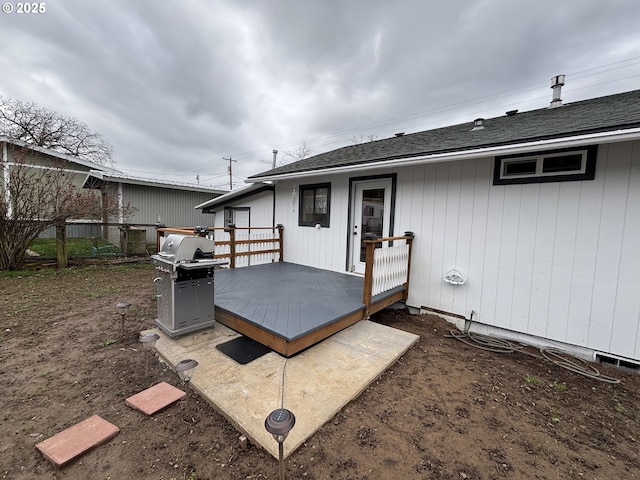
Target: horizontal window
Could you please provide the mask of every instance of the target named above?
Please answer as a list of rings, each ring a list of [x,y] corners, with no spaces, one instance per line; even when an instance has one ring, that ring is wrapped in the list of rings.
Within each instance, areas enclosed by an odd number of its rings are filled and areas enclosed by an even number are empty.
[[[595,176],[595,166],[597,151],[597,146],[589,146],[579,149],[569,149],[496,157],[494,172],[494,185],[567,181],[592,180]]]
[[[330,183],[325,184],[303,185],[299,186],[299,197],[300,201],[299,210],[299,226],[314,226],[318,224],[323,227],[329,227],[330,221]]]

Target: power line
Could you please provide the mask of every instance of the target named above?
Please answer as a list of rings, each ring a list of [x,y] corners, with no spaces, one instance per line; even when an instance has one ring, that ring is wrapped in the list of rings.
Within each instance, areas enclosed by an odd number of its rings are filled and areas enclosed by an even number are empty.
[[[340,144],[344,145],[345,137],[359,132],[382,128],[382,132],[376,132],[383,138],[386,133],[399,128],[408,130],[415,128],[424,129],[426,125],[437,122],[444,125],[462,115],[483,115],[488,113],[485,107],[482,111],[462,112],[461,108],[484,104],[490,100],[501,100],[517,95],[535,91],[548,85],[548,79],[527,84],[521,86],[468,99],[416,112],[334,132],[278,145],[275,147],[282,150],[304,143],[310,144],[316,154],[328,147],[334,147]],[[630,58],[566,74],[569,80],[581,80],[640,64],[640,56]],[[245,162],[262,160],[267,164],[267,151],[262,149],[236,153],[223,160],[228,161],[229,187],[233,185],[232,163],[236,163],[239,156]],[[572,92],[588,89],[593,87],[637,77],[637,74],[587,85],[571,87]],[[516,105],[520,105],[524,102],[519,99],[508,103],[501,103],[488,109],[494,111],[500,108],[504,109]],[[159,173],[126,169],[130,172],[151,173],[155,176],[169,175],[173,177],[180,176],[193,176],[195,172],[187,174],[167,173]],[[214,174],[204,182],[222,177],[227,174]],[[525,102],[536,101],[547,96],[536,96],[532,98],[527,98]],[[414,120],[409,124],[402,123]]]
[[[522,93],[533,91],[548,84],[548,80],[536,82],[513,88],[449,104],[442,106],[384,120],[327,134],[308,138],[276,146],[279,150],[304,143],[312,143],[363,131],[400,123],[404,121],[440,113],[446,113],[463,106],[470,106],[480,104],[490,99],[496,100]],[[567,77],[572,77],[576,80],[593,76],[636,65],[640,62],[640,56],[567,74]],[[242,157],[246,160],[259,159],[266,154],[262,151],[254,151],[236,153],[234,157]],[[635,77],[632,76],[599,83],[594,86]],[[321,145],[331,145],[339,142],[329,142]],[[502,104],[501,108],[507,106]]]

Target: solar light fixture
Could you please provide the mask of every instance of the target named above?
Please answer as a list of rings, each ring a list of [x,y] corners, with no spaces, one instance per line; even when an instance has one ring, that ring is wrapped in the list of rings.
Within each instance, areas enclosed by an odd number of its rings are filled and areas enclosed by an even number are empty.
[[[141,342],[146,353],[145,370],[145,375],[148,375],[150,358],[150,353],[155,345],[156,341],[160,338],[157,334],[153,333],[149,333],[139,337],[139,342]]]
[[[121,336],[124,337],[124,325],[125,317],[131,304],[132,303],[124,302],[120,302],[116,304],[116,308],[118,312],[121,316]]]
[[[295,424],[295,415],[290,411],[283,408],[272,411],[265,420],[265,429],[272,435],[279,445],[279,460],[280,480],[285,480],[284,465],[283,444],[288,434]]]
[[[191,379],[194,368],[198,365],[198,361],[191,359],[185,359],[176,364],[175,369],[179,376],[185,383],[186,396],[185,403],[185,415],[187,419],[189,416],[189,400],[190,390],[189,383]]]

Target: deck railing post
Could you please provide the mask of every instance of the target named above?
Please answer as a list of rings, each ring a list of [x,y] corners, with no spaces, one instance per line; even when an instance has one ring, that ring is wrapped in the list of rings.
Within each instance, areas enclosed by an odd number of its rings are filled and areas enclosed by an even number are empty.
[[[236,251],[235,234],[235,224],[230,224],[224,231],[229,234],[229,240],[230,244],[229,245],[230,249],[229,266],[231,269],[235,268]]]
[[[279,262],[283,262],[283,233],[284,227],[282,224],[278,224],[276,228],[278,229],[279,239]]]
[[[412,245],[414,237],[414,232],[407,231],[403,233],[406,238],[406,243],[408,247],[407,270],[406,283],[405,281],[404,299],[407,300],[408,296],[409,289],[410,273],[411,262],[412,250]]]
[[[365,244],[365,270],[363,294],[363,302],[365,305],[365,318],[369,318],[372,298],[373,278],[374,257],[374,253],[376,246],[377,237],[373,234],[369,234],[364,242]]]
[[[159,223],[157,224],[156,225],[156,252],[160,252],[161,240],[161,238],[165,236],[165,234],[164,230],[160,230],[166,227],[166,225],[164,224]]]

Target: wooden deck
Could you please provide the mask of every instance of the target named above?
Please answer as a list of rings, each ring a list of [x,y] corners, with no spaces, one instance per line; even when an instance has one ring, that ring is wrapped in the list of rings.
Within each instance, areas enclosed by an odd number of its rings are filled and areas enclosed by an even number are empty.
[[[241,268],[215,270],[215,317],[217,321],[265,345],[287,357],[291,356],[372,314],[404,298],[406,286],[400,286],[373,297],[368,309],[363,302],[364,277],[282,262],[278,262]]]

